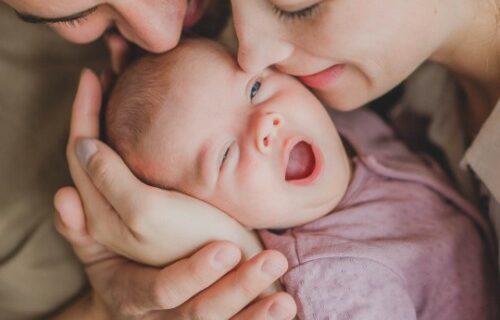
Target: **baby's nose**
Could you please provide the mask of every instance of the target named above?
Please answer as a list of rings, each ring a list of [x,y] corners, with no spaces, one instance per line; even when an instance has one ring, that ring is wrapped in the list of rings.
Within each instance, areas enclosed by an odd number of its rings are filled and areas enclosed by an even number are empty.
[[[284,122],[283,116],[277,113],[264,113],[259,115],[256,124],[256,145],[258,150],[264,154],[268,154],[273,146],[273,142]]]

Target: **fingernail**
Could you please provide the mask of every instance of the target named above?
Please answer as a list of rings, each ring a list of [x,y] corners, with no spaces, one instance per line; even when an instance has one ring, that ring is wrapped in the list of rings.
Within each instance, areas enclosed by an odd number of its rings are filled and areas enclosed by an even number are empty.
[[[261,271],[273,277],[279,276],[283,272],[283,268],[282,264],[278,263],[272,259],[268,259],[262,264],[261,269]]]
[[[229,269],[237,264],[240,258],[240,254],[239,250],[235,248],[230,247],[228,248],[224,248],[218,251],[214,256],[214,263],[217,268],[225,269]]]
[[[75,151],[78,159],[82,166],[86,167],[88,163],[90,158],[97,152],[97,146],[95,142],[91,139],[83,138],[84,139],[79,139],[76,143]]]
[[[278,302],[274,302],[268,310],[268,319],[271,320],[285,320],[290,318],[290,313],[288,309]]]

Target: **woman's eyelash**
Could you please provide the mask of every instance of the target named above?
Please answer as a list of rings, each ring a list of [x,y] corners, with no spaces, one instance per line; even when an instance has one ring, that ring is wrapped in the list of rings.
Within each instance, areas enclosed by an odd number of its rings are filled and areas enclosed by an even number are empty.
[[[75,27],[79,26],[84,23],[87,19],[87,16],[83,17],[81,17],[70,20],[64,21],[55,22],[52,24],[62,24],[66,25],[70,27]]]
[[[319,3],[317,3],[310,6],[300,10],[294,11],[285,11],[276,6],[273,6],[275,14],[277,15],[279,19],[286,20],[300,20],[308,18],[314,15],[315,12],[319,5]]]
[[[87,21],[88,17],[94,13],[98,8],[98,6],[95,6],[83,12],[84,13],[77,14],[77,16],[71,17],[63,18],[57,21],[49,22],[49,24],[62,24],[66,25],[70,27],[76,27],[81,25]]]

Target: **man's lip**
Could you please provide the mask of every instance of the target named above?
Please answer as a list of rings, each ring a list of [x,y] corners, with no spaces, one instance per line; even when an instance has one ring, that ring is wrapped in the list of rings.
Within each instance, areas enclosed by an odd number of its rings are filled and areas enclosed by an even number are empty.
[[[183,27],[186,28],[190,28],[194,26],[200,19],[203,15],[206,3],[207,0],[189,0],[187,5],[186,12],[183,23]]]
[[[323,166],[323,161],[321,152],[318,147],[313,144],[311,140],[306,137],[301,136],[297,136],[289,139],[285,142],[285,146],[283,150],[282,163],[282,176],[284,181],[298,185],[307,185],[317,180],[319,176]],[[294,180],[287,181],[285,177],[289,159],[292,150],[296,145],[302,141],[306,142],[311,146],[315,160],[315,166],[311,174],[307,177],[302,179]]]
[[[313,88],[320,89],[333,85],[340,77],[345,67],[345,64],[335,64],[335,65],[314,74],[307,75],[298,77],[304,84],[308,86]]]

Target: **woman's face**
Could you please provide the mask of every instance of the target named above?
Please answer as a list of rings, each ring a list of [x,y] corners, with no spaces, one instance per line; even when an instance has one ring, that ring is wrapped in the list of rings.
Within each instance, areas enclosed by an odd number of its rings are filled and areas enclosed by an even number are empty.
[[[107,29],[114,27],[128,40],[151,52],[161,52],[169,50],[177,45],[182,29],[191,27],[196,24],[208,7],[219,1],[211,0],[80,0],[76,1],[58,0],[3,0],[19,13],[21,18],[29,22],[48,22],[47,24],[66,39],[78,43],[86,43],[94,40],[101,36]],[[51,23],[48,21],[60,21]]]
[[[239,41],[238,61],[244,70],[254,72],[272,65],[281,71],[297,76],[305,84],[313,88],[326,103],[337,109],[346,110],[361,106],[391,89],[403,80],[421,63],[435,53],[439,46],[450,38],[450,31],[456,19],[449,18],[458,15],[451,0],[255,0],[232,0],[233,12],[236,30]]]

